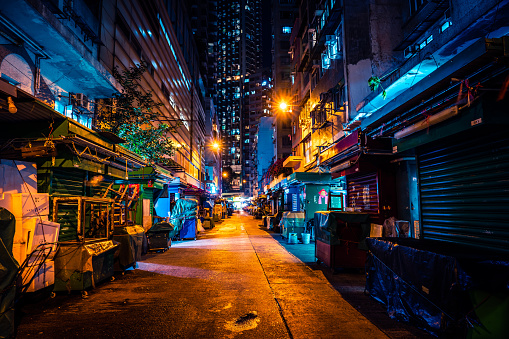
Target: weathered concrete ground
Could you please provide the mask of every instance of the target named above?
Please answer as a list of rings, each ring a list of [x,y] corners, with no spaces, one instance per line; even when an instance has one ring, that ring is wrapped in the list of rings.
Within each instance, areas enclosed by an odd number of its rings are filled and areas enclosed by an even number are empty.
[[[386,334],[350,305],[329,282],[320,269],[312,269],[286,250],[273,236],[259,227],[260,221],[246,215],[235,214],[202,234],[195,240],[175,242],[169,250],[163,253],[150,253],[144,256],[137,269],[115,275],[115,280],[103,283],[90,291],[88,298],[82,299],[80,293],[59,294],[54,298],[21,305],[16,338],[233,338],[238,337],[263,338],[386,338]]]

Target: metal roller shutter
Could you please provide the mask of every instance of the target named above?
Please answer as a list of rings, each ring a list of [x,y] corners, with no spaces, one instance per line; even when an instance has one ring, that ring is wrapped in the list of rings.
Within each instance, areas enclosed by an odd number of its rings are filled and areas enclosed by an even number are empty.
[[[422,238],[450,243],[458,243],[482,249],[494,250],[501,253],[509,253],[509,138],[505,132],[487,132],[473,138],[472,134],[459,138],[446,140],[420,152],[418,158],[420,186]]]
[[[81,196],[85,195],[85,191],[86,171],[69,168],[65,168],[61,169],[57,168],[52,168],[51,182],[50,189],[50,195],[55,196]]]
[[[354,208],[355,211],[364,212],[374,214],[379,214],[379,201],[378,178],[377,172],[370,174],[348,178],[347,181],[347,195],[348,207]]]

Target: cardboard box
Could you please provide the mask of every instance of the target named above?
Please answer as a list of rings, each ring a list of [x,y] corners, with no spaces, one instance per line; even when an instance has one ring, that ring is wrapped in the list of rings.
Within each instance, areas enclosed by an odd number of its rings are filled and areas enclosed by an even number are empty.
[[[37,193],[37,168],[35,163],[16,160],[12,160],[0,159],[0,195],[4,193]]]
[[[55,268],[54,261],[50,260],[42,263],[39,268],[39,264],[31,265],[27,266],[24,270],[22,274],[22,285],[28,284],[31,278],[33,277],[32,281],[29,285],[27,292],[34,292],[54,284],[55,282],[54,278],[55,276]]]
[[[3,207],[12,213],[16,218],[20,218],[42,216],[49,216],[49,193],[4,193],[0,195],[0,207]]]
[[[370,237],[382,237],[383,227],[383,225],[373,224],[373,223],[371,224]]]
[[[52,259],[54,256],[57,248],[57,244],[60,228],[60,224],[56,223],[36,217],[24,218],[20,220],[17,219],[15,222],[22,221],[23,235],[23,242],[26,243],[26,254],[28,255],[32,254],[30,257],[29,263],[35,263],[37,258],[40,257],[44,258],[48,253],[49,255],[46,259]],[[42,244],[45,246],[40,246]]]
[[[26,258],[26,243],[22,243],[18,242],[13,244],[13,248],[12,250],[14,259],[18,262],[19,265],[23,265],[22,264]]]

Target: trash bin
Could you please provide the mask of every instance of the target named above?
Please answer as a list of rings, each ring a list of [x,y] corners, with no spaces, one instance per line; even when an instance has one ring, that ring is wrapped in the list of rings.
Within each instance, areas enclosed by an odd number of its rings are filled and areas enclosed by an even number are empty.
[[[175,227],[170,223],[164,221],[154,224],[147,232],[147,237],[149,246],[149,250],[156,251],[165,251],[171,247],[171,240],[175,233]]]
[[[183,226],[181,230],[180,231],[180,236],[179,234],[180,239],[192,239],[196,240],[196,236],[197,232],[196,231],[196,224],[197,218],[190,218],[192,219],[188,219],[184,220]]]
[[[143,244],[143,239],[145,236],[144,228],[140,226],[128,226],[124,227],[115,227],[113,234],[113,239],[119,243],[118,251],[115,254],[115,271],[123,271],[131,267],[136,267],[136,262],[141,260]]]

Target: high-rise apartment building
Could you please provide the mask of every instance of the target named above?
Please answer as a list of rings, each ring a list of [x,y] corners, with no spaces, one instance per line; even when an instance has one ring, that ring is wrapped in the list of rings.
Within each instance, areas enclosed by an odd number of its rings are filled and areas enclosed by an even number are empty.
[[[296,6],[294,0],[280,0],[272,2],[272,18],[271,23],[273,40],[272,41],[272,66],[273,88],[272,98],[273,100],[273,109],[275,129],[274,150],[277,158],[285,159],[292,154],[291,125],[292,115],[297,114],[296,110],[298,106],[291,94],[292,78],[290,50],[290,39],[295,18]],[[287,104],[284,108],[279,107],[281,103]]]
[[[271,100],[270,102],[272,86],[271,72],[270,68],[262,68],[257,72],[249,76],[249,89],[245,96],[248,98],[249,120],[249,139],[244,144],[244,146],[249,146],[249,152],[245,160],[243,184],[243,190],[245,195],[250,196],[256,196],[259,190],[258,181],[258,168],[260,164],[259,152],[265,155],[261,163],[270,163],[273,157],[272,138],[259,142],[262,137],[260,135],[262,127],[260,126],[261,118],[271,115]]]
[[[260,53],[261,21],[261,0],[218,0],[217,5],[218,26],[217,43],[218,50],[217,61],[217,112],[220,129],[222,136],[222,161],[223,169],[228,173],[228,177],[224,178],[223,193],[241,192],[241,185],[251,171],[249,167],[250,156],[248,156],[250,151],[249,138],[248,80],[250,75],[256,72],[260,65],[261,57]]]

